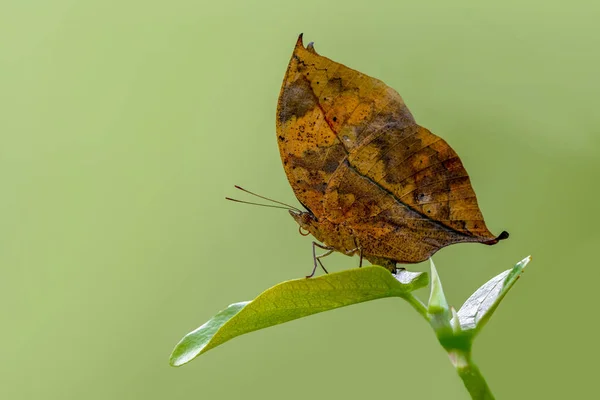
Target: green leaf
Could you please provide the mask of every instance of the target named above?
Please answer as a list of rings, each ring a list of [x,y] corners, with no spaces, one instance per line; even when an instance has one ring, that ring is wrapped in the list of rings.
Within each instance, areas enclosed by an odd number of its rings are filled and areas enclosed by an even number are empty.
[[[185,364],[201,354],[237,336],[313,314],[384,297],[405,297],[409,293],[428,284],[427,274],[401,270],[395,276],[386,269],[376,266],[348,270],[308,279],[302,278],[281,283],[265,291],[252,301],[232,304],[200,327],[186,335],[176,346],[171,355],[170,360],[171,365],[178,366]]]
[[[523,272],[525,267],[530,261],[532,257],[528,256],[517,264],[511,269],[503,272],[490,280],[483,285],[469,297],[458,312],[459,319],[461,328],[465,331],[471,330],[475,330],[474,333],[478,332],[487,322],[496,309],[503,298],[516,282]]]
[[[441,281],[434,264],[433,260],[430,258],[431,279],[430,298],[429,296],[428,308],[429,322],[440,342],[444,346],[448,345],[448,340],[452,341],[454,335],[454,331],[451,324],[452,315],[444,293]]]
[[[433,259],[430,258],[431,278],[431,289],[430,296],[428,304],[428,312],[431,314],[445,314],[449,312],[449,307],[446,299],[444,294],[442,284],[434,264]]]

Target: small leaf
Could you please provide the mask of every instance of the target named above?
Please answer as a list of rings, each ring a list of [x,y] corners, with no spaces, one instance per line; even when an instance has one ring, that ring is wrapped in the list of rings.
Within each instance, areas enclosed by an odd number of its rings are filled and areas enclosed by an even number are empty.
[[[476,330],[475,333],[479,331],[487,322],[503,298],[516,282],[523,272],[525,268],[532,258],[529,256],[518,263],[511,269],[503,272],[490,280],[483,285],[469,297],[458,312],[461,328],[464,330]]]
[[[403,297],[410,292],[427,285],[428,281],[427,274],[402,271],[393,276],[388,270],[378,266],[371,266],[334,273],[311,279],[302,278],[281,283],[265,291],[252,301],[232,304],[200,327],[186,335],[176,346],[171,355],[170,360],[171,365],[178,366],[185,364],[201,354],[237,336],[313,314],[384,297]]]
[[[431,289],[429,301],[428,306],[428,312],[431,314],[439,314],[448,312],[449,308],[447,301],[444,294],[442,284],[433,261],[430,257],[431,277]]]
[[[448,303],[445,297],[441,281],[434,264],[433,260],[430,257],[431,279],[431,283],[430,296],[428,306],[429,321],[437,336],[440,341],[445,343],[447,339],[453,337],[453,330],[451,324],[451,315]]]

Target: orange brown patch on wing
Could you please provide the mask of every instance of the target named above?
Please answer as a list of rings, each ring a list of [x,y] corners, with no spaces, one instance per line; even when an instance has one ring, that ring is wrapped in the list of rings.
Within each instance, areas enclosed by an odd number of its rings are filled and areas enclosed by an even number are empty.
[[[444,246],[462,242],[477,242],[492,244],[505,237],[504,233],[497,239],[486,227],[467,173],[458,156],[444,140],[416,124],[400,95],[382,82],[317,54],[312,44],[305,48],[300,35],[283,81],[277,109],[277,133],[280,152],[286,174],[297,198],[315,216],[318,225],[311,228],[322,241],[340,251],[347,251],[351,243],[358,243],[367,259],[409,263],[422,261]]]

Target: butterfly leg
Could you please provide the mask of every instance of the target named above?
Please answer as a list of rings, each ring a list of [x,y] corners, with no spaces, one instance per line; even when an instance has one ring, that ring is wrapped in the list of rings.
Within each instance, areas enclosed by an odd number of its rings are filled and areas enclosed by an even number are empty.
[[[334,249],[330,247],[324,246],[316,242],[313,242],[313,253],[314,267],[310,275],[306,276],[306,278],[310,278],[313,277],[316,271],[317,267],[317,263],[325,272],[325,273],[329,273],[328,272],[321,262],[320,258],[325,257],[333,253]],[[327,250],[324,254],[317,256],[316,251],[317,246],[318,247],[322,249]]]
[[[359,268],[363,267],[362,266],[363,260],[363,251],[361,246],[360,251],[360,253],[359,258],[360,256],[359,263]]]
[[[358,250],[360,259],[359,260],[359,268],[363,267],[362,266],[363,258],[363,251],[362,247],[357,247],[353,249],[345,252],[346,255],[352,255],[356,252],[357,252]]]

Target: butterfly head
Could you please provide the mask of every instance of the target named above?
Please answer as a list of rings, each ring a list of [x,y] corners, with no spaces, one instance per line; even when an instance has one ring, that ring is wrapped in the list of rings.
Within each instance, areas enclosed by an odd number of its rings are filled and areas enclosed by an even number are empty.
[[[317,219],[311,212],[299,211],[290,209],[289,212],[292,217],[299,224],[301,231],[300,231],[303,236],[302,230],[311,234],[320,241],[320,234],[319,223]]]

